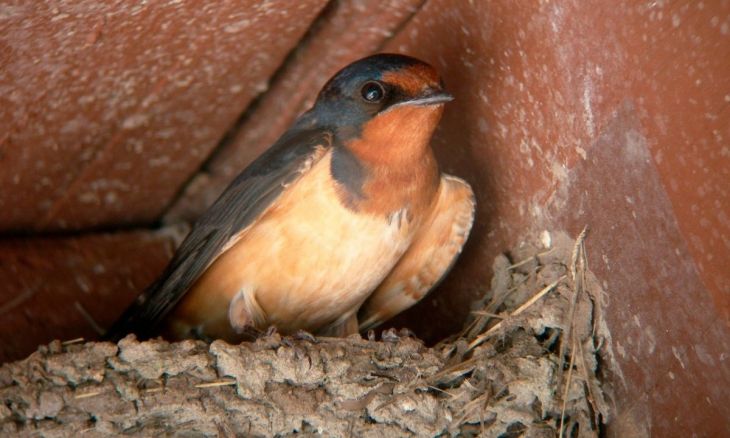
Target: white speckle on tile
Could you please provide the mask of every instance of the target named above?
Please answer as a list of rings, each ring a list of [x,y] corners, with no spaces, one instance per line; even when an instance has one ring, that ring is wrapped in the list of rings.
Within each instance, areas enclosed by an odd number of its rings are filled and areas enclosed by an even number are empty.
[[[702,345],[695,345],[694,347],[695,353],[700,361],[701,362],[709,367],[715,367],[716,365],[715,361],[711,355],[711,354],[707,352],[706,348]]]
[[[106,204],[113,204],[117,201],[118,197],[116,193],[112,191],[109,192],[104,195],[104,200]]]
[[[128,117],[124,120],[122,124],[122,128],[126,130],[130,130],[135,129],[144,125],[149,120],[149,116],[145,114],[135,114]]]
[[[655,155],[655,161],[657,164],[661,164],[663,159],[663,153],[660,149]]]
[[[672,346],[672,352],[674,356],[680,364],[683,369],[686,369],[686,367],[681,355],[680,351],[674,346]]]
[[[84,293],[89,293],[91,289],[88,279],[82,276],[76,276],[75,278],[75,282]]]
[[[78,198],[79,202],[86,204],[94,203],[97,199],[96,194],[92,192],[86,192],[81,194]]]
[[[226,33],[237,33],[247,28],[251,23],[252,22],[248,19],[244,19],[234,23],[232,23],[224,27],[223,30]]]
[[[586,75],[583,82],[583,90],[582,101],[584,109],[584,114],[587,133],[592,137],[593,137],[595,131],[594,118],[591,106],[592,86],[590,79]]]
[[[161,157],[153,158],[148,160],[148,166],[152,168],[161,166],[169,164],[171,160],[169,156],[163,156]]]
[[[653,328],[648,326],[645,330],[645,336],[648,343],[648,353],[653,354],[655,350],[656,346],[656,339]]]
[[[483,134],[487,134],[489,131],[489,127],[488,123],[484,118],[480,118],[477,122],[477,127],[480,133]]]

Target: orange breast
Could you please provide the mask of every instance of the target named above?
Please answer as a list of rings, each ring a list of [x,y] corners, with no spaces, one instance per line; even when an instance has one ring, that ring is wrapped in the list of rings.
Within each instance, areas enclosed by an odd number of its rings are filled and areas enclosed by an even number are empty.
[[[418,225],[418,218],[409,223],[407,214],[396,215],[397,220],[388,221],[386,217],[348,209],[340,200],[329,172],[331,155],[327,153],[310,171],[288,189],[263,216],[242,233],[237,242],[216,260],[190,291],[174,313],[173,320],[179,331],[199,326],[207,335],[232,340],[236,338],[228,320],[229,302],[242,290],[254,305],[249,306],[251,322],[263,329],[274,324],[283,333],[302,329],[313,332],[336,320],[343,320],[352,315],[388,273],[409,246]]]
[[[419,216],[426,214],[431,207],[437,192],[440,180],[439,169],[429,143],[434,130],[443,110],[443,106],[413,106],[407,105],[389,110],[370,121],[363,127],[361,138],[350,141],[346,146],[368,170],[370,176],[361,188],[365,198],[356,206],[359,210],[376,214],[388,214],[406,205],[412,215]]]

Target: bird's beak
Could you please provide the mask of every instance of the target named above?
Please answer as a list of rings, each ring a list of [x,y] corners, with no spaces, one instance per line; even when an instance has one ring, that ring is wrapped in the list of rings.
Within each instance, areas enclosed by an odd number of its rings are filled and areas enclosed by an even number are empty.
[[[454,100],[454,97],[450,94],[442,90],[438,89],[429,89],[427,92],[419,96],[414,99],[403,102],[403,104],[408,105],[415,105],[424,106],[442,104]]]
[[[438,105],[454,100],[454,97],[450,94],[440,89],[428,89],[428,90],[415,98],[397,103],[386,108],[385,113],[404,106],[422,106],[422,107]]]

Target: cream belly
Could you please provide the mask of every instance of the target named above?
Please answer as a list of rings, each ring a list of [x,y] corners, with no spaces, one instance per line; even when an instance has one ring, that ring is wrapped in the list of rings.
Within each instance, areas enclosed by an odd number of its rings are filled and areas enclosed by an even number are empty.
[[[349,209],[340,201],[335,184],[330,175],[330,156],[328,152],[300,179],[291,186],[258,220],[239,235],[238,240],[213,263],[196,283],[172,316],[174,332],[196,328],[209,336],[235,340],[236,336],[229,321],[229,303],[240,293],[239,299],[244,298],[247,323],[259,329],[274,325],[282,332],[286,333],[302,329],[314,332],[328,325],[343,321],[356,312],[362,303],[390,271],[410,245],[417,224],[407,222],[405,212],[387,217],[363,214]]]

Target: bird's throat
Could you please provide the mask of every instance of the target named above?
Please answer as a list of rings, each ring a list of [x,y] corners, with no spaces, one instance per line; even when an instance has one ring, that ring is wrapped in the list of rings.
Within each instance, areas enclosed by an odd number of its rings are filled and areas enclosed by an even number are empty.
[[[438,190],[439,170],[430,145],[431,137],[444,108],[440,105],[431,107],[403,106],[377,116],[364,125],[360,136],[344,143],[333,152],[332,175],[341,188],[341,198],[348,207],[359,211],[389,217],[405,206],[411,213],[416,215],[429,204]]]

